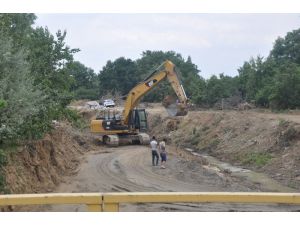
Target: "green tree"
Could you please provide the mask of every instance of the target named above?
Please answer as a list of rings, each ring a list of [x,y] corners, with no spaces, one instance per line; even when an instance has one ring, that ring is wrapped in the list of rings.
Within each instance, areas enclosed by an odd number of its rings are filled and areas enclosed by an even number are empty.
[[[31,73],[34,78],[36,84],[42,84],[47,90],[51,92],[53,90],[58,92],[63,95],[71,89],[73,78],[67,73],[66,64],[73,61],[73,54],[79,51],[78,49],[72,49],[65,44],[66,31],[62,32],[59,30],[56,34],[55,38],[49,31],[47,27],[46,28],[38,27],[34,31],[31,35],[29,43],[29,49],[28,60],[31,66]]]
[[[286,108],[294,109],[300,107],[300,66],[294,63],[289,63],[287,64],[283,64],[277,74],[275,75],[269,96],[270,106],[276,109],[288,109]]]
[[[26,135],[22,129],[33,117],[38,115],[41,106],[43,108],[42,102],[45,96],[38,88],[33,85],[33,81],[30,77],[28,64],[25,60],[25,55],[23,51],[15,52],[12,51],[13,45],[7,36],[6,38],[0,37],[0,99],[2,99],[2,106],[0,109],[0,142],[7,140],[18,139]]]
[[[17,50],[18,52],[18,48],[22,48],[24,49],[26,44],[30,37],[30,35],[33,31],[32,25],[33,25],[36,18],[35,14],[29,13],[0,13],[0,32],[1,36],[5,36],[10,38],[11,40],[11,44],[13,48],[12,50]]]
[[[67,68],[68,74],[69,74],[74,78],[74,82],[72,87],[72,91],[74,92],[76,100],[77,99],[98,99],[99,97],[99,83],[97,74],[92,70],[93,69],[88,68],[81,63],[77,61],[72,62],[67,64]]]
[[[269,56],[265,59],[258,57],[255,59],[251,59],[242,66],[239,70],[239,88],[245,100],[254,100],[258,106],[268,107],[270,106],[276,109],[282,109],[299,107],[297,99],[299,98],[298,87],[299,80],[298,79],[298,68],[300,64],[300,29],[288,33],[284,38],[279,37],[276,41],[271,51]]]
[[[211,106],[223,98],[227,98],[236,95],[238,92],[238,84],[237,79],[229,76],[227,76],[222,73],[223,74],[219,74],[219,77],[218,77],[214,75],[210,77],[210,78],[206,80],[205,92],[205,96],[204,100],[207,104]]]
[[[287,61],[295,63],[299,65],[300,65],[300,29],[297,29],[287,33],[287,35],[283,38],[280,37],[276,40],[272,50],[270,54],[270,57],[280,64],[284,61]]]
[[[240,88],[243,98],[244,98],[249,101],[254,100],[257,92],[261,87],[262,89],[264,72],[262,66],[264,62],[262,57],[258,56],[256,59],[252,58],[248,61],[250,62],[245,62],[243,66],[242,67],[238,69],[239,74]]]
[[[125,96],[140,80],[137,74],[137,67],[135,62],[130,59],[128,59],[121,57],[112,62],[110,59],[100,72],[98,76],[99,78],[99,83],[100,95],[103,95],[110,91],[113,94],[120,93]]]

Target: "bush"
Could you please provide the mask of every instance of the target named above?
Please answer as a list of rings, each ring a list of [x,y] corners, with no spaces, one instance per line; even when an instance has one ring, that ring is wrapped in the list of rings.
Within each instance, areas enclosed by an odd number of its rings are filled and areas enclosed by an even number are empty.
[[[7,102],[5,100],[1,99],[0,100],[0,109],[3,108],[5,108],[7,106]]]
[[[268,153],[262,153],[250,152],[252,153],[247,153],[242,160],[242,164],[254,165],[258,167],[261,167],[267,164],[272,158],[272,156]]]

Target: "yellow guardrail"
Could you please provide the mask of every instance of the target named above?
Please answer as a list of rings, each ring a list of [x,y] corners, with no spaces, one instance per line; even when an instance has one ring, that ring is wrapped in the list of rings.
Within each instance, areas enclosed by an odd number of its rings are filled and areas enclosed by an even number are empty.
[[[103,199],[103,211],[119,211],[119,203],[178,203],[182,202],[205,203],[260,203],[279,203],[300,204],[300,193],[258,193],[232,192],[169,192],[153,192],[151,193],[141,192],[139,193],[108,193],[104,194]]]
[[[119,203],[180,203],[184,202],[201,203],[277,203],[296,204],[300,204],[300,193],[269,193],[261,192],[263,193],[243,192],[150,192],[133,192],[131,193],[79,193],[65,194],[61,193],[53,194],[31,194],[9,195],[0,195],[0,206],[11,205],[33,205],[56,204],[83,204],[87,205],[89,211],[97,211],[112,212],[119,211]]]
[[[15,205],[34,205],[57,204],[83,204],[87,205],[89,211],[103,211],[102,207],[103,203],[102,198],[103,200],[103,194],[99,193],[53,193],[49,194],[20,194],[4,195],[0,195],[0,206]]]

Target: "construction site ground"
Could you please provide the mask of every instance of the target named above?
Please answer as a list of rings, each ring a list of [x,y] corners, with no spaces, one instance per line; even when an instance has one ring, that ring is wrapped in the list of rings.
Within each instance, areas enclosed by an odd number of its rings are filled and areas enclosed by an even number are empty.
[[[161,104],[152,104],[147,106],[149,116],[150,134],[159,138],[168,137],[168,158],[165,170],[157,166],[152,166],[150,148],[146,146],[135,145],[110,148],[97,143],[97,135],[88,134],[88,130],[78,131],[63,122],[50,134],[43,140],[32,145],[26,154],[22,149],[15,159],[19,162],[17,170],[12,162],[6,169],[9,184],[13,193],[34,193],[57,192],[62,193],[91,192],[172,192],[176,191],[189,192],[228,192],[299,192],[300,165],[299,130],[300,116],[297,112],[288,114],[277,114],[253,111],[191,111],[186,117],[177,119],[169,118]],[[180,203],[170,204],[124,204],[120,206],[120,211],[300,211],[300,206],[296,205],[272,204],[234,204],[208,203],[204,204]],[[85,206],[75,205],[13,207],[13,211],[86,211]],[[88,120],[95,117],[94,110],[81,110],[81,114]]]

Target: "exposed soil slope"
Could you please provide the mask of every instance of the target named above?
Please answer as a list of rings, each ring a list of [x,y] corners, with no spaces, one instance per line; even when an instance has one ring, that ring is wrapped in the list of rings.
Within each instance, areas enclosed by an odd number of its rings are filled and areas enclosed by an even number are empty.
[[[4,170],[6,177],[7,187],[10,191],[10,193],[31,193],[52,192],[57,185],[62,181],[64,176],[76,174],[80,159],[85,151],[89,151],[97,147],[93,144],[94,142],[92,137],[84,134],[76,130],[69,125],[61,122],[53,131],[45,136],[42,140],[32,141],[19,148],[9,156],[9,162]]]
[[[300,125],[296,122],[300,120],[300,115],[269,114],[260,113],[253,111],[191,111],[186,117],[176,118],[163,117],[161,114],[153,114],[150,120],[153,134],[159,137],[168,137],[171,142],[176,146],[192,148],[199,152],[214,156],[222,161],[229,162],[235,165],[242,165],[243,167],[258,171],[263,172],[276,179],[285,185],[295,188],[300,188]]]

